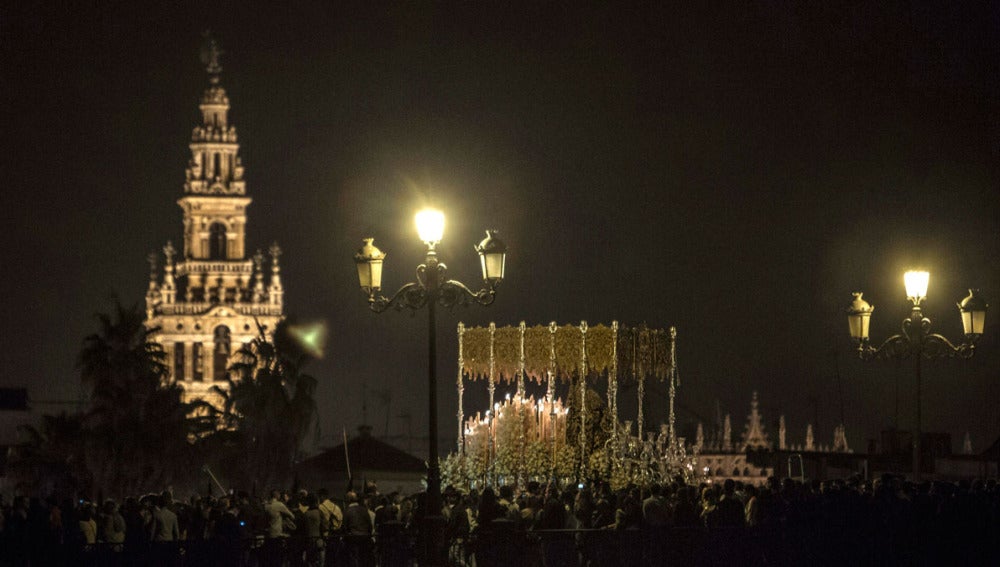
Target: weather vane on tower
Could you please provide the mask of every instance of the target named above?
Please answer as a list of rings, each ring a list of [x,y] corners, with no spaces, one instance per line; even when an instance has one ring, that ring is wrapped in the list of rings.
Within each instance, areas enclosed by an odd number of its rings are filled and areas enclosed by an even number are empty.
[[[214,85],[219,79],[219,75],[222,71],[222,67],[220,63],[220,57],[223,52],[219,47],[217,42],[212,36],[210,31],[208,30],[202,33],[204,39],[200,55],[201,62],[206,66],[206,70],[211,76],[211,80]]]

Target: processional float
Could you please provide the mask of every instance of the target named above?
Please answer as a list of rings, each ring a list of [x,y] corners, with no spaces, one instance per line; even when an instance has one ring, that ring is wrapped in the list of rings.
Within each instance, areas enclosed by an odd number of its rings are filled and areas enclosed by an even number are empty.
[[[578,325],[533,325],[469,327],[458,324],[457,420],[458,434],[456,450],[441,465],[446,483],[458,486],[480,486],[554,480],[564,482],[604,479],[617,488],[632,483],[643,484],[693,472],[693,460],[685,455],[684,440],[676,436],[674,402],[678,380],[676,357],[676,328],[662,329],[618,324],[588,326],[585,320]],[[645,382],[650,379],[669,381],[669,413],[658,433],[645,431],[644,408]],[[467,417],[462,407],[465,382],[486,382],[490,402],[486,411]],[[636,431],[633,436],[631,419],[619,422],[618,396],[621,383],[634,383],[637,394]],[[516,383],[516,393],[498,402],[495,397],[498,383]],[[546,386],[545,396],[538,400],[526,394],[527,379]],[[556,382],[570,384],[566,401],[556,398]],[[604,380],[608,390],[604,401],[592,388]]]

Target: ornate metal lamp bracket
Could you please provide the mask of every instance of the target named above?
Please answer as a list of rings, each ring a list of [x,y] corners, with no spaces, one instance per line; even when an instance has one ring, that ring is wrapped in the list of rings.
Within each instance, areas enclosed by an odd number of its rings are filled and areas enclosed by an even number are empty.
[[[932,322],[927,318],[920,315],[918,310],[913,315],[902,322],[902,333],[891,336],[876,348],[869,345],[867,339],[859,342],[858,351],[859,357],[864,360],[869,360],[899,358],[907,358],[912,355],[928,359],[955,357],[969,359],[974,355],[975,345],[968,341],[956,346],[945,337],[939,334],[930,332]]]
[[[380,295],[376,297],[375,294],[370,295],[369,300],[369,306],[372,311],[377,313],[381,313],[387,310],[391,307],[399,311],[405,308],[415,311],[418,310],[426,304],[428,300],[428,291],[421,283],[415,282],[411,282],[402,286],[390,299]]]
[[[495,299],[495,289],[491,286],[475,291],[471,290],[464,284],[456,280],[447,280],[441,284],[438,297],[438,303],[444,307],[451,308],[457,305],[466,306],[474,302],[480,305],[486,306],[492,304]]]
[[[910,356],[911,352],[911,342],[909,337],[903,334],[899,334],[891,336],[887,339],[878,347],[872,347],[866,339],[859,342],[858,350],[858,354],[861,359],[866,360],[888,359],[895,358],[906,358]]]
[[[371,310],[380,314],[392,307],[399,311],[406,309],[417,311],[431,301],[447,308],[452,308],[457,305],[466,306],[474,303],[485,306],[492,304],[495,299],[495,287],[490,285],[475,292],[457,280],[446,280],[447,266],[432,259],[428,263],[419,265],[416,270],[417,281],[405,284],[389,298],[373,293],[369,296],[369,305]]]
[[[971,342],[964,342],[956,346],[945,337],[939,334],[927,334],[924,338],[922,349],[921,349],[923,357],[930,359],[937,358],[956,357],[964,359],[969,359],[973,357],[975,350],[975,345]]]

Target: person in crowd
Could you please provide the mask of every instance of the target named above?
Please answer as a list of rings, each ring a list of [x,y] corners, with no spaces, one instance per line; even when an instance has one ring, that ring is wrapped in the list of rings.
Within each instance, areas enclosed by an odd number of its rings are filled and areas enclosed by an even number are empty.
[[[213,507],[213,512],[218,512],[213,524],[212,537],[223,542],[238,543],[249,535],[249,526],[243,511],[239,505],[239,500],[226,498],[222,498],[217,501],[217,506]]]
[[[155,542],[173,542],[180,539],[180,533],[177,515],[171,510],[172,496],[169,491],[163,491],[158,499],[154,499],[154,505],[152,509],[151,540]]]
[[[189,513],[188,526],[186,532],[186,539],[197,541],[205,540],[209,537],[210,524],[210,520],[213,507],[213,499],[208,496],[200,498],[193,498]]]
[[[497,538],[497,527],[493,521],[505,519],[508,513],[508,509],[502,505],[492,487],[486,487],[480,494],[476,516],[477,520],[473,535],[475,539],[475,547],[474,551],[476,564],[484,566],[497,565],[501,555],[499,547],[502,542]]]
[[[305,563],[311,567],[323,567],[325,559],[325,544],[322,531],[323,527],[323,517],[319,507],[318,497],[314,494],[309,494],[304,497],[306,509],[302,514],[301,534],[305,541]]]
[[[243,544],[251,535],[247,518],[240,507],[241,499],[237,498],[222,497],[214,502],[209,514],[210,520],[209,536],[211,540],[210,549],[215,559],[211,564],[215,566],[226,567],[236,567],[248,564],[247,557]]]
[[[134,548],[140,545],[148,542],[150,537],[149,530],[146,526],[146,519],[143,514],[142,505],[136,497],[130,496],[125,499],[122,508],[122,515],[125,521],[125,539],[124,543],[128,546]]]
[[[754,528],[758,527],[760,522],[760,502],[759,497],[760,491],[755,485],[746,485],[744,490],[746,497],[746,501],[744,505],[744,512],[745,524],[747,527]]]
[[[288,537],[295,528],[293,513],[286,504],[285,495],[279,489],[272,489],[269,498],[263,506],[265,544],[262,553],[262,564],[269,566],[280,566],[283,562],[284,538]]]
[[[366,567],[374,564],[373,544],[372,537],[374,530],[372,519],[367,508],[363,504],[355,491],[349,491],[345,497],[346,510],[344,512],[344,524],[349,562],[352,567]]]
[[[111,499],[107,499],[102,506],[99,525],[98,536],[101,541],[111,544],[122,544],[125,540],[125,529],[126,531],[125,519],[119,511],[116,502]],[[112,549],[120,550],[120,546]]]
[[[714,511],[718,501],[718,496],[713,485],[705,486],[701,491],[701,509],[699,515],[701,526],[708,526],[708,516]]]
[[[574,536],[580,565],[588,565],[594,554],[594,537],[583,530],[590,530],[593,526],[595,507],[592,491],[588,486],[576,492],[572,514],[573,524],[576,530],[582,530]]]
[[[364,535],[369,536],[374,533],[374,527],[372,513],[366,503],[364,492],[359,493],[353,490],[348,490],[344,499],[344,518],[343,529],[345,533],[356,535]]]
[[[477,524],[481,530],[490,529],[493,521],[499,519],[506,517],[508,510],[501,504],[492,488],[486,487],[480,495],[479,504],[477,514]]]
[[[80,532],[82,536],[82,544],[91,546],[97,543],[97,524],[95,519],[94,506],[89,502],[84,502],[80,507],[79,511],[78,522]]]
[[[380,495],[378,490],[377,483],[373,480],[368,480],[364,483],[363,494],[366,497],[376,497]]]
[[[663,488],[659,483],[653,483],[650,487],[650,494],[642,503],[642,508],[643,524],[649,528],[658,529],[667,527],[669,524],[669,513],[666,501],[662,496]]]
[[[691,528],[699,526],[701,522],[700,515],[700,509],[697,497],[697,487],[691,486],[681,486],[676,492],[676,500],[673,505],[673,525],[676,527],[687,528]]]
[[[539,513],[534,528],[538,532],[541,539],[543,557],[546,565],[557,565],[570,564],[576,557],[576,542],[572,535],[548,530],[563,530],[567,528],[571,514],[563,500],[563,495],[555,486],[550,486],[546,491],[546,497],[542,509]]]
[[[403,498],[399,504],[399,521],[405,526],[410,527],[412,523],[415,506],[415,500],[413,496],[409,497]]]
[[[541,499],[538,495],[528,492],[521,497],[519,501],[519,505],[521,517],[520,525],[524,528],[529,528],[534,526],[539,512],[541,508]]]
[[[318,508],[322,516],[322,531],[324,538],[340,531],[343,523],[343,514],[339,506],[330,499],[328,490],[325,488],[320,488],[317,492],[317,496],[319,503]]]
[[[505,484],[499,487],[498,497],[498,504],[505,509],[504,518],[511,521],[516,522],[520,520],[520,513],[515,501],[513,487],[507,484]]]
[[[46,507],[48,511],[48,533],[46,539],[46,545],[58,545],[64,541],[64,528],[62,508],[55,498],[50,497],[46,499]]]
[[[290,525],[294,530],[294,516],[283,500],[281,491],[276,489],[271,491],[271,497],[264,506],[264,510],[267,516],[267,528],[266,537],[271,539],[285,537],[290,534],[286,530]]]
[[[448,511],[445,532],[445,537],[449,544],[448,561],[453,565],[466,565],[469,560],[469,551],[466,544],[471,532],[470,519],[465,499],[453,486],[448,486],[444,492],[445,505]]]
[[[615,522],[615,507],[605,495],[601,495],[596,502],[591,525],[595,529],[613,529]]]
[[[735,482],[731,479],[726,479],[723,484],[722,495],[718,500],[714,507],[706,514],[706,525],[711,528],[724,527],[730,528],[735,527],[743,527],[745,524],[745,515],[744,506],[742,502],[735,497]]]
[[[638,497],[638,492],[635,488],[627,491],[621,495],[619,505],[615,513],[615,530],[636,530],[641,527],[642,519],[641,507]]]

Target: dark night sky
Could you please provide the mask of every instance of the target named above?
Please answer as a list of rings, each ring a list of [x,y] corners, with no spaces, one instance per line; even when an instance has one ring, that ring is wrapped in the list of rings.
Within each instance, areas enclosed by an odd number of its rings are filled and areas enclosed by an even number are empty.
[[[287,313],[301,320],[327,320],[331,330],[328,357],[308,368],[318,378],[323,444],[361,421],[362,383],[368,383],[369,419],[381,434],[387,411],[374,392],[392,390],[390,433],[422,432],[426,423],[425,314],[368,313],[350,256],[368,234],[387,252],[386,287],[408,282],[421,258],[411,216],[425,202],[437,203],[449,217],[441,254],[454,277],[476,284],[479,264],[472,249],[485,228],[498,228],[509,245],[508,275],[493,306],[440,315],[441,433],[451,438],[454,429],[455,323],[623,322],[678,327],[682,427],[714,420],[716,399],[739,433],[752,391],[759,390],[768,426],[786,413],[790,442],[802,442],[806,422],[818,418],[817,441],[829,443],[843,403],[849,441],[856,450],[895,420],[897,385],[900,426],[914,423],[910,363],[863,365],[854,359],[843,310],[857,288],[876,305],[872,336],[886,337],[907,313],[900,274],[917,263],[933,272],[926,310],[940,332],[957,339],[961,328],[954,304],[971,285],[1000,307],[1000,8],[986,2],[888,7],[878,3],[777,3],[719,8],[603,7],[570,10],[547,2],[516,9],[491,3],[411,3],[398,7],[302,2],[290,9],[259,3],[172,3],[94,2],[76,9],[15,1],[0,8],[1,218],[7,238],[0,284],[5,307],[0,386],[26,386],[35,400],[76,400],[81,394],[74,358],[113,290],[127,303],[141,301],[149,278],[145,254],[181,237],[181,198],[188,141],[207,78],[197,58],[201,31],[211,27],[224,49],[222,85],[228,90],[248,178],[250,248],[281,242]],[[923,429],[951,432],[957,449],[966,430],[981,449],[1000,432],[1000,315],[994,310],[977,359],[927,364]],[[664,417],[663,389],[648,411]]]

